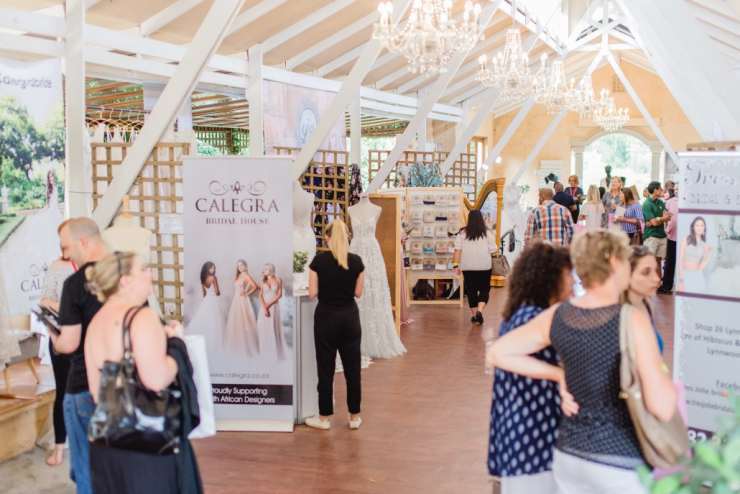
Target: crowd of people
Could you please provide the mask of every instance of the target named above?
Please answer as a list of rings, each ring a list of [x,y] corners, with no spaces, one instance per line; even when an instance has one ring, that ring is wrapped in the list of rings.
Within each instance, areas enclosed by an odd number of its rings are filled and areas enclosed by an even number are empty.
[[[622,177],[610,177],[607,190],[591,184],[585,197],[576,174],[567,178],[570,186],[566,188],[559,182],[555,182],[552,188],[544,187],[539,190],[539,204],[529,216],[525,238],[527,245],[538,239],[550,241],[558,245],[569,245],[579,229],[593,230],[603,228],[620,230],[626,233],[631,245],[646,245],[653,253],[658,264],[662,265],[661,284],[656,293],[668,295],[672,294],[673,290],[677,258],[677,245],[676,241],[678,210],[678,185],[668,180],[663,187],[660,182],[652,181],[644,191],[644,201],[639,203],[636,187],[625,187]]]
[[[487,350],[486,363],[495,368],[491,413],[488,464],[490,474],[501,478],[502,494],[537,493],[580,494],[647,493],[635,469],[646,462],[625,400],[620,397],[620,344],[619,331],[622,304],[635,306],[628,322],[635,345],[637,371],[640,377],[646,409],[659,420],[667,422],[677,413],[677,394],[662,358],[663,343],[655,327],[651,298],[660,288],[660,274],[655,255],[647,246],[631,246],[627,235],[619,231],[599,228],[586,230],[575,235],[570,245],[564,246],[549,240],[534,240],[524,249],[508,280],[508,293],[498,338]],[[573,269],[585,288],[585,295],[573,299]]]

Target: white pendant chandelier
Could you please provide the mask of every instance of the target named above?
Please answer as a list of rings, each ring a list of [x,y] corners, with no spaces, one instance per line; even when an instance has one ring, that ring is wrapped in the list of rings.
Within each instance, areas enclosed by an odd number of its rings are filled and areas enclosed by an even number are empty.
[[[629,120],[628,109],[621,108],[617,110],[614,97],[609,97],[609,90],[602,89],[598,108],[594,112],[593,118],[594,122],[601,126],[605,131],[615,131],[619,129]]]
[[[553,63],[549,78],[544,77],[542,74],[546,73],[546,65],[547,55],[543,54],[541,60],[542,67],[534,81],[534,88],[533,93],[535,102],[546,106],[549,114],[556,114],[568,107],[576,99],[573,78],[569,86],[565,76],[563,61],[557,60]]]
[[[522,99],[532,93],[534,76],[529,69],[529,60],[522,47],[521,36],[519,29],[508,29],[505,47],[503,52],[499,52],[497,57],[492,58],[490,68],[486,67],[487,59],[486,55],[482,55],[479,59],[480,67],[476,74],[476,80],[488,87],[496,87],[500,93],[502,99]]]
[[[595,98],[590,75],[586,75],[582,78],[580,87],[574,89],[568,104],[568,109],[578,113],[581,119],[591,119],[593,116],[595,111],[599,108],[600,102]]]
[[[409,62],[409,70],[413,73],[424,73],[430,76],[434,74],[446,72],[446,64],[455,53],[468,50],[474,46],[481,34],[478,21],[481,8],[479,4],[473,5],[470,0],[466,3],[462,22],[457,26],[452,19],[451,12],[452,0],[415,0],[406,25],[402,28],[392,22],[391,15],[393,8],[391,2],[379,4],[380,20],[374,25],[373,38],[379,40],[382,46],[392,52],[405,56]]]

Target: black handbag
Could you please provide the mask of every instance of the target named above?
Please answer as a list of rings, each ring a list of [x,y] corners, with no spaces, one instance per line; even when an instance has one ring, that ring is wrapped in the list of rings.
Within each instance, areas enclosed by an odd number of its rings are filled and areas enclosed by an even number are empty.
[[[133,307],[125,314],[122,333],[124,356],[120,362],[105,361],[102,371],[98,403],[90,421],[88,432],[88,440],[112,448],[160,455],[178,452],[181,434],[181,393],[174,384],[158,393],[145,387],[140,381],[133,357],[130,338],[130,324],[140,307]]]

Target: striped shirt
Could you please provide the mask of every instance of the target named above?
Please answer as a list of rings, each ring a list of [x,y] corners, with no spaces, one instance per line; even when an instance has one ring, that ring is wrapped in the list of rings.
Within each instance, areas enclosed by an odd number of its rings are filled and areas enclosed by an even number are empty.
[[[559,245],[568,245],[573,237],[574,230],[570,211],[566,208],[557,204],[550,199],[534,209],[529,218],[525,242],[528,244],[538,236]]]
[[[635,201],[631,205],[627,206],[624,215],[625,218],[635,220],[643,221],[642,207],[639,202]],[[625,232],[629,234],[634,233],[638,230],[638,225],[633,224],[628,222],[620,222],[621,227]]]

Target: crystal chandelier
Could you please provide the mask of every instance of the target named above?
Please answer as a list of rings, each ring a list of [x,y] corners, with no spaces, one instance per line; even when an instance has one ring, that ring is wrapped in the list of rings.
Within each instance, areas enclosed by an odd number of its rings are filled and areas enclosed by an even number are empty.
[[[591,119],[595,111],[599,108],[600,102],[595,98],[590,75],[586,75],[582,78],[580,87],[573,90],[570,100],[568,103],[568,109],[578,113],[581,119]]]
[[[609,97],[609,91],[602,88],[601,95],[601,99],[598,107],[594,110],[593,121],[607,131],[615,131],[619,129],[629,120],[628,109],[621,108],[617,110],[614,97]]]
[[[528,57],[523,51],[520,31],[516,29],[508,29],[505,47],[503,52],[499,52],[497,57],[492,58],[490,68],[486,67],[487,59],[485,54],[479,57],[480,68],[476,74],[476,80],[488,87],[495,87],[499,90],[502,99],[522,99],[532,93],[534,77],[530,70]]]
[[[556,114],[566,108],[576,99],[573,79],[570,84],[566,81],[563,62],[558,59],[553,63],[549,78],[544,77],[547,55],[543,54],[541,60],[541,67],[540,71],[542,75],[535,76],[533,93],[535,102],[546,106],[549,114]]]
[[[452,0],[415,0],[406,25],[402,28],[392,23],[391,16],[393,8],[390,1],[379,5],[380,21],[374,24],[373,38],[379,40],[382,46],[392,52],[405,56],[409,62],[409,70],[413,73],[424,73],[428,76],[446,72],[446,64],[456,52],[470,50],[481,36],[481,32],[478,21],[481,8],[479,4],[473,5],[470,0],[466,2],[462,21],[457,27],[451,15]]]

